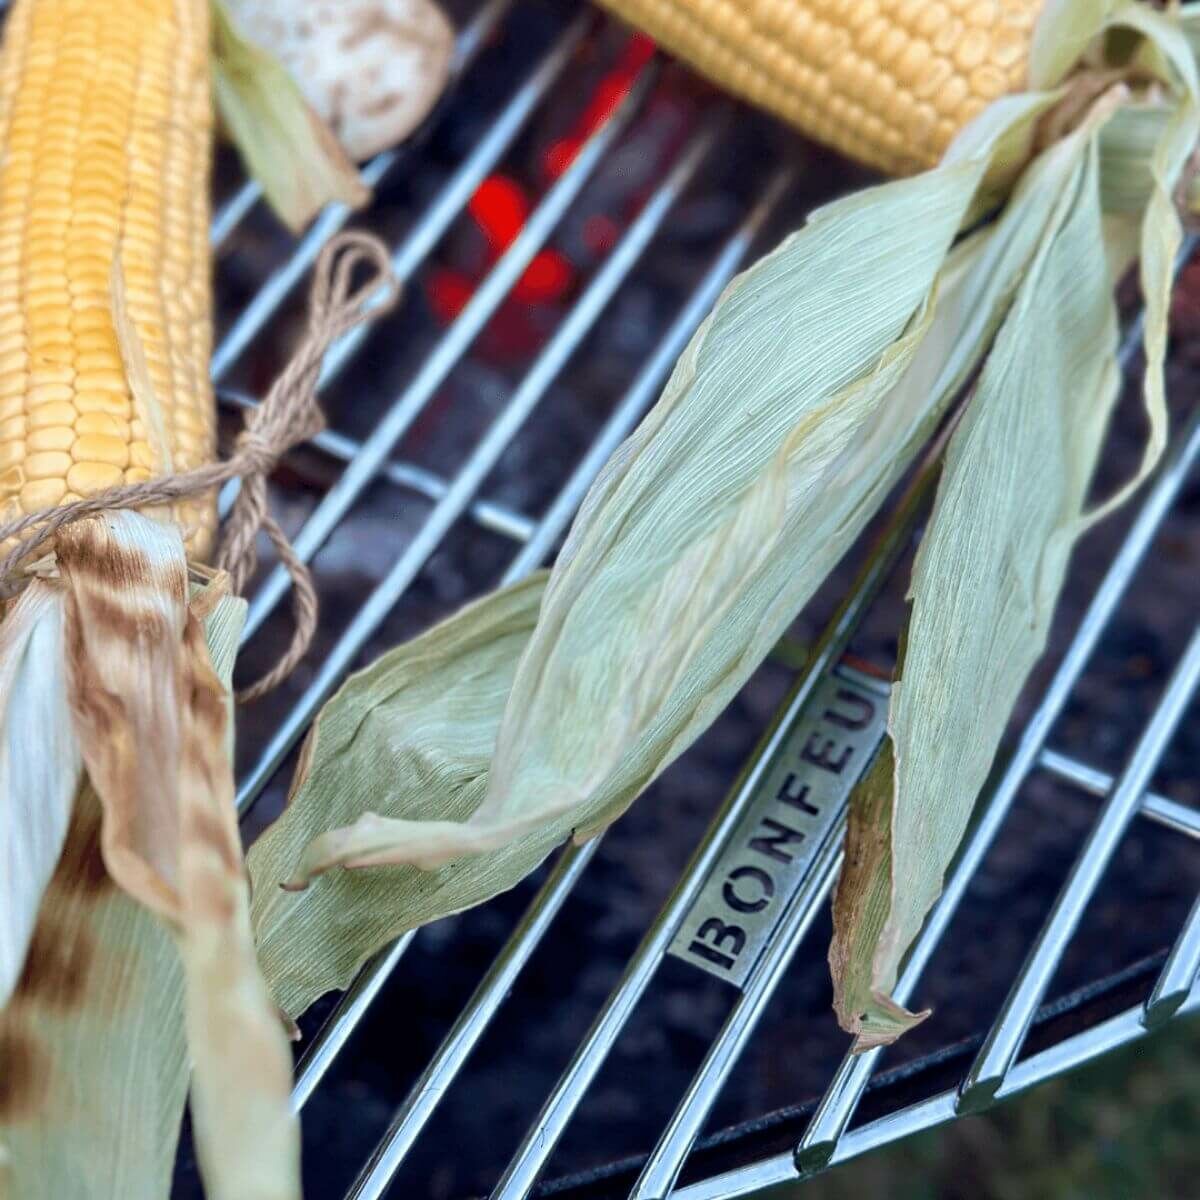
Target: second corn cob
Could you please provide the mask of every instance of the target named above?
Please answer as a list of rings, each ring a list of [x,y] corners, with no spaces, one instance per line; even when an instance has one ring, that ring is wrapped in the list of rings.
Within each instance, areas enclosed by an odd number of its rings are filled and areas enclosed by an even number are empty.
[[[890,174],[909,174],[933,165],[957,132],[991,101],[1024,85],[1033,27],[1046,0],[644,0],[602,0],[606,7],[646,32],[725,89],[783,117],[810,136],[859,161]]]

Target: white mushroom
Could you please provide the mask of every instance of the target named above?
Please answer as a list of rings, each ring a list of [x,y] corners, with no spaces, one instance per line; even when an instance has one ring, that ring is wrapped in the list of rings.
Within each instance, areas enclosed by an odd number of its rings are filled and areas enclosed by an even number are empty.
[[[405,139],[432,109],[445,85],[454,44],[453,28],[433,0],[229,0],[229,7],[242,34],[277,57],[288,70],[313,108],[330,126],[351,158],[358,162]]]

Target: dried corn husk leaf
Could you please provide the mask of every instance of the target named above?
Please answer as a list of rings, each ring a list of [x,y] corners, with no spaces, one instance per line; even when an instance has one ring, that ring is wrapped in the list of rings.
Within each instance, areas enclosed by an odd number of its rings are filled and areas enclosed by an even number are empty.
[[[909,1014],[890,998],[901,961],[938,893],[1021,687],[1042,649],[1073,543],[1088,526],[1121,502],[1155,464],[1165,442],[1166,414],[1162,375],[1170,281],[1181,234],[1171,201],[1173,182],[1198,133],[1193,79],[1184,67],[1176,77],[1185,92],[1157,123],[1160,139],[1138,176],[1149,183],[1140,243],[1146,314],[1146,406],[1151,432],[1140,471],[1117,494],[1091,513],[1083,513],[1087,489],[1119,380],[1115,359],[1116,317],[1110,293],[1130,260],[1132,219],[1123,193],[1114,216],[1103,213],[1117,165],[1100,163],[1105,152],[1128,156],[1129,146],[1099,123],[1122,120],[1102,101],[1079,132],[1043,156],[1042,163],[1076,163],[1060,190],[1059,214],[986,365],[966,417],[951,444],[934,514],[914,570],[911,616],[902,671],[893,693],[889,723],[895,760],[893,796],[884,804],[878,773],[866,780],[853,800],[849,839],[853,849],[835,898],[835,937],[830,953],[838,1017],[859,1050],[890,1041],[927,1014]],[[1163,38],[1162,62],[1181,63],[1177,35],[1145,23],[1139,11],[1134,24]],[[1109,23],[1121,23],[1129,11],[1115,5]]]
[[[319,835],[360,818],[370,808],[407,821],[464,822],[481,801],[501,715],[519,656],[534,626],[546,575],[542,572],[466,608],[414,640],[391,651],[347,681],[322,710],[306,742],[287,810],[252,847],[247,859],[253,883],[252,915],[262,968],[282,1009],[295,1017],[324,991],[346,986],[366,957],[405,929],[473,904],[513,884],[536,865],[565,834],[552,832],[514,841],[498,851],[424,873],[412,867],[332,873],[299,894],[281,891],[280,885],[294,876],[306,846]]]
[[[161,917],[175,934],[183,964],[186,1029],[193,1062],[192,1102],[198,1154],[211,1200],[246,1197],[285,1200],[299,1195],[297,1130],[289,1101],[291,1059],[285,1036],[256,961],[248,914],[249,899],[234,811],[227,682],[245,605],[224,595],[228,580],[223,575],[190,602],[184,548],[178,530],[134,513],[114,513],[73,525],[58,535],[58,565],[66,592],[66,639],[70,696],[83,757],[104,810],[102,853],[114,881]],[[207,618],[223,680],[214,673],[201,626]]]
[[[244,36],[279,58],[319,117],[327,123],[350,158],[359,162],[404,140],[426,118],[447,83],[454,46],[453,28],[433,0],[227,0],[229,9]]]
[[[125,891],[173,923],[179,921],[179,812],[170,784],[177,777],[182,732],[178,696],[182,636],[188,603],[188,571],[178,533],[146,518],[123,513],[66,527],[58,540],[58,562],[66,593],[66,647],[70,696],[85,765],[105,809],[102,842],[107,870]]]
[[[854,537],[915,453],[993,332],[1022,256],[988,233],[947,257],[947,249],[988,163],[984,155],[838,203],[732,285],[683,357],[660,404],[615,456],[590,492],[555,575],[560,582],[556,612],[538,618],[548,663],[529,666],[532,648],[505,633],[504,653],[485,662],[481,630],[504,628],[506,599],[492,597],[425,636],[454,650],[434,657],[422,639],[389,655],[325,708],[304,758],[288,811],[250,854],[260,952],[281,1004],[294,1014],[327,988],[345,984],[355,966],[392,935],[484,899],[513,884],[571,832],[586,837],[619,815],[653,777],[715,716]],[[414,730],[411,717],[466,676],[487,679],[496,721],[516,654],[523,653],[544,728],[520,720],[531,698],[508,699],[509,743],[530,751],[519,781],[483,780],[487,760],[472,764],[469,785],[429,779],[427,762],[458,762],[460,730],[436,713]],[[376,870],[327,876],[298,898],[277,895],[279,883],[301,883],[334,865],[414,863],[430,870]],[[593,624],[585,637],[572,616],[567,646],[555,647],[570,596],[582,592]],[[1042,98],[1027,98],[1009,108],[1005,131],[1041,108]],[[326,729],[359,731],[334,743]]]
[[[534,636],[523,655],[505,712],[483,804],[473,822],[571,803],[576,833],[590,835],[609,823],[722,709],[860,531],[948,398],[937,394],[898,400],[896,392],[930,328],[935,281],[990,162],[985,147],[916,178],[859,193],[815,213],[809,225],[734,282],[686,351],[657,407],[602,473],[581,510],[548,584]],[[736,526],[734,515],[770,473],[786,471],[786,506],[777,523],[757,530],[770,550],[722,586],[731,590],[714,620],[705,577],[713,560],[701,555],[710,538]],[[990,114],[992,141],[1045,101],[1026,97]],[[647,604],[669,596],[676,634],[667,643]]]
[[[220,115],[244,159],[249,173],[257,178],[270,205],[291,230],[296,233],[326,204],[337,200],[355,209],[369,201],[370,193],[334,134],[309,105],[294,79],[275,56],[243,37],[223,0],[212,0],[214,96]]]
[[[7,1003],[22,967],[43,894],[58,861],[82,770],[80,752],[71,724],[63,663],[63,613],[60,593],[54,584],[36,579],[27,586],[0,625],[0,837],[4,838],[0,861],[0,1009]]]
[[[835,991],[835,1009],[842,1027],[856,1034],[855,1049],[860,1051],[891,1042],[928,1016],[930,1010],[912,1013],[873,987],[873,951],[891,908],[891,842],[895,764],[892,741],[887,738],[854,792],[854,807],[847,829],[844,860],[834,900],[834,935],[829,948],[829,963]]]
[[[197,1150],[209,1200],[296,1200],[300,1196],[298,1127],[290,1105],[292,1059],[287,1037],[257,962],[249,913],[249,894],[236,816],[229,730],[232,716],[231,671],[245,612],[245,603],[225,596],[199,597],[189,612],[183,640],[187,651],[181,698],[186,715],[180,776],[182,929],[179,941],[186,982],[186,1029],[192,1060],[191,1108]],[[217,652],[210,659],[205,644],[205,629]],[[202,626],[202,612],[211,612]]]

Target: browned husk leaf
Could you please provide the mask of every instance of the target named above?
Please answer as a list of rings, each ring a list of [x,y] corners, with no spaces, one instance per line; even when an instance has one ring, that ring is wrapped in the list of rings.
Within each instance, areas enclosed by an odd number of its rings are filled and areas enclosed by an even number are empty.
[[[857,789],[848,822],[844,863],[833,900],[833,934],[828,955],[834,988],[834,1007],[841,1027],[854,1035],[853,1052],[861,1052],[891,1042],[930,1015],[930,1009],[913,1014],[870,987],[871,951],[888,916],[890,896],[891,827],[894,778],[894,757],[891,739],[887,737]],[[875,1006],[871,1012],[854,1011],[853,998],[870,993]],[[861,968],[866,968],[862,978],[857,977]]]
[[[187,982],[187,1030],[194,1060],[192,1106],[199,1154],[211,1197],[252,1197],[256,1200],[286,1200],[299,1194],[298,1129],[290,1107],[291,1058],[287,1037],[257,963],[249,916],[249,892],[236,820],[233,774],[225,740],[228,716],[225,694],[209,662],[200,620],[190,612],[184,634],[187,667],[182,678],[185,719],[180,785],[182,840],[180,866],[182,917],[181,949]]]
[[[169,782],[177,777],[182,735],[177,689],[183,662],[182,638],[189,587],[184,555],[159,553],[161,547],[115,535],[117,519],[99,518],[78,523],[63,530],[58,537],[58,565],[67,588],[65,638],[70,694],[85,765],[106,812],[101,845],[109,872],[127,892],[172,922],[179,922],[179,814]]]
[[[189,607],[187,567],[178,531],[133,513],[115,513],[74,525],[58,545],[59,566],[67,592],[66,639],[69,684],[82,754],[104,810],[102,854],[114,881],[168,922],[177,937],[184,968],[186,1026],[193,1065],[192,1099],[198,1152],[210,1199],[290,1200],[299,1195],[298,1134],[289,1101],[291,1059],[286,1039],[256,961],[249,921],[249,893],[236,822],[229,740],[228,683],[216,675],[205,643],[203,618],[224,622],[225,669],[231,669],[237,630],[228,628],[227,609],[215,612],[228,581],[221,575]]]

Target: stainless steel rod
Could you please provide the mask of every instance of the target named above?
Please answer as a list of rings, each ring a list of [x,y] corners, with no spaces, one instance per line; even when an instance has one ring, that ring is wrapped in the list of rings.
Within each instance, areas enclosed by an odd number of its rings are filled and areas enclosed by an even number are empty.
[[[1173,1016],[1195,988],[1200,968],[1200,896],[1191,910],[1183,928],[1177,938],[1152,992],[1146,1003],[1142,1017],[1143,1024],[1149,1029],[1156,1028]]]
[[[1163,463],[1131,527],[1084,616],[1039,705],[1021,733],[1020,740],[992,794],[982,802],[980,818],[967,837],[939,898],[901,971],[893,996],[901,1005],[909,1000],[929,959],[948,926],[965,891],[1004,820],[1020,787],[1042,754],[1044,743],[1160,526],[1190,474],[1200,452],[1200,409],[1197,405]],[[858,1055],[847,1055],[834,1075],[795,1152],[797,1164],[802,1171],[816,1171],[827,1165],[860,1099],[882,1049],[877,1048]]]
[[[1039,755],[1038,766],[1096,796],[1105,797],[1111,791],[1114,781],[1112,776],[1078,760],[1047,748]],[[1200,811],[1151,791],[1143,796],[1139,808],[1140,815],[1166,827],[1194,838],[1200,838]]]
[[[262,189],[256,180],[248,179],[238,189],[215,213],[210,226],[210,246],[215,251],[220,249],[234,230],[253,208],[262,195]]]
[[[293,541],[293,549],[302,560],[309,561],[382,468],[398,441],[430,402],[555,228],[648,94],[656,73],[653,66],[643,70],[628,95],[597,131],[591,135],[570,166],[551,187],[522,230],[421,365],[417,373],[362,444],[362,449],[315,509]],[[250,638],[290,588],[290,575],[281,567],[276,567],[252,597],[242,638]],[[572,27],[572,37],[581,37],[591,16],[585,12]]]
[[[375,970],[363,969],[340,999],[337,1005],[307,1049],[298,1066],[292,1092],[292,1105],[297,1112],[303,1107],[355,1030],[394,967],[403,956],[414,935],[411,930],[389,945],[372,960]]]
[[[445,1086],[453,1079],[500,1006],[515,975],[535,950],[553,914],[565,898],[578,875],[602,841],[598,836],[582,846],[569,845],[562,851],[554,876],[543,886],[527,914],[526,923],[511,936],[488,975],[463,1010],[455,1026],[427,1068],[426,1075],[441,1080],[439,1090],[415,1086],[380,1145],[359,1186],[383,1187],[402,1161],[410,1145],[439,1102]],[[775,178],[716,256],[691,297],[672,324],[646,368],[617,407],[617,414],[628,411],[631,401],[648,404],[642,397],[649,368],[663,356],[663,347],[681,349],[740,263],[770,212],[783,196]],[[327,1037],[344,1043],[364,1010],[338,1006],[318,1035],[317,1042]],[[399,960],[384,951],[363,969],[377,987]],[[524,558],[506,573],[505,582],[514,582],[537,567],[541,560]],[[550,513],[537,528],[537,543],[549,550],[558,531],[546,536],[546,521],[555,519]],[[672,350],[655,383],[660,383],[677,354],[679,350]],[[568,490],[580,480],[578,470],[567,485]],[[589,479],[575,497],[575,505],[586,489]]]
[[[1186,649],[1074,865],[1070,875],[964,1081],[958,1105],[960,1111],[975,1111],[991,1104],[1014,1063],[1037,1008],[1086,907],[1128,825],[1200,681],[1200,629],[1196,630]]]
[[[721,806],[666,903],[649,930],[531,1126],[493,1194],[493,1200],[515,1200],[528,1194],[592,1081],[657,970],[679,924],[697,894],[708,871],[725,846],[746,804],[771,762],[787,732],[821,678],[840,657],[852,633],[907,546],[936,479],[939,453],[935,446],[898,505],[847,594],[814,647],[808,663]]]

